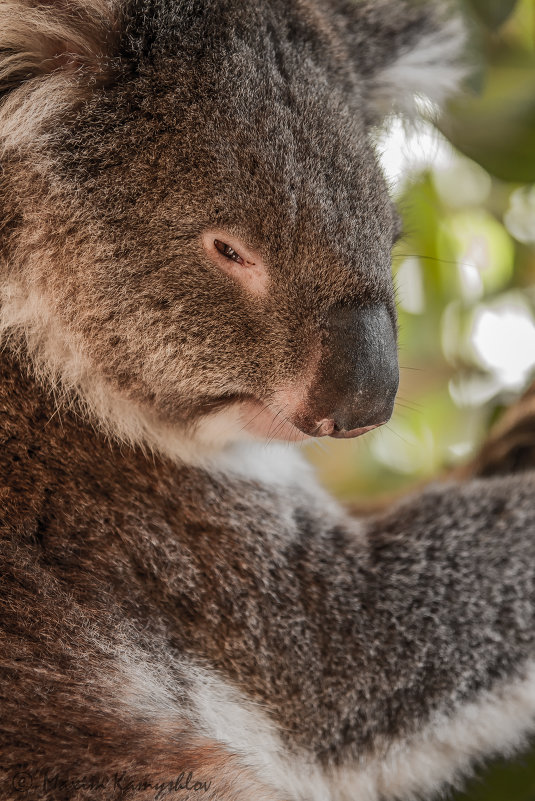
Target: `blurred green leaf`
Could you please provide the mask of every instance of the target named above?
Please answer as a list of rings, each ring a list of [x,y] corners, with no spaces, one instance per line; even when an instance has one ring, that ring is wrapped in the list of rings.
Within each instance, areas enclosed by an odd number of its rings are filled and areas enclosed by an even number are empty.
[[[510,62],[492,67],[488,71],[486,89],[481,97],[464,98],[453,105],[450,114],[442,120],[440,128],[449,140],[463,153],[478,163],[493,175],[505,181],[527,183],[535,182],[535,59],[525,57],[517,63]]]
[[[517,0],[469,0],[469,4],[474,10],[481,20],[491,29],[496,29],[501,26],[512,13],[517,3]]]
[[[535,801],[535,752],[531,751],[523,759],[517,759],[513,762],[497,761],[487,769],[484,783],[479,779],[471,782],[467,792],[455,796],[455,801]]]
[[[473,302],[485,293],[492,293],[505,287],[509,282],[513,273],[515,252],[513,243],[505,228],[492,215],[481,209],[457,212],[444,218],[439,231],[439,251],[444,259],[443,273],[444,283],[453,297],[460,297]]]

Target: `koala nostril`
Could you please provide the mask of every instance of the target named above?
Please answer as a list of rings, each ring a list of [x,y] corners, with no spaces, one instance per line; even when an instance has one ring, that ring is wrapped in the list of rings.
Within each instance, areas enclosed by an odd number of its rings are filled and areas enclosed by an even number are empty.
[[[338,430],[334,420],[330,419],[322,419],[318,424],[316,430],[315,436],[321,437],[322,436],[330,436],[334,431]]]

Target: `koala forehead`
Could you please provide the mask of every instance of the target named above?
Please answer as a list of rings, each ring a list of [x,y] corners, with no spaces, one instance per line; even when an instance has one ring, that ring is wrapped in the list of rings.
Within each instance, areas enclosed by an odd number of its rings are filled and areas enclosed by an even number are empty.
[[[259,9],[252,4],[233,2],[196,10],[193,3],[189,15],[175,2],[150,3],[150,27],[147,23],[147,4],[133,6],[120,51],[131,65],[111,88],[79,109],[75,125],[67,127],[57,154],[64,167],[75,171],[77,180],[88,186],[87,203],[94,196],[96,210],[120,209],[128,195],[147,221],[147,205],[152,197],[154,212],[167,217],[176,235],[194,236],[206,226],[224,226],[262,250],[273,269],[311,270],[319,259],[360,274],[366,285],[377,287],[380,276],[390,292],[388,254],[396,217],[368,137],[368,126],[358,80],[341,57],[341,44],[333,40],[332,25],[323,31],[320,17],[311,19],[304,5],[284,10],[278,0],[272,0]]]

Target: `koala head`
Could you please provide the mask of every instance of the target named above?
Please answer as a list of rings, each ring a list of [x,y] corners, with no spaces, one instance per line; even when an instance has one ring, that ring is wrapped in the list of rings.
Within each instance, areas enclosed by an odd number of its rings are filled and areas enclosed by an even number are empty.
[[[42,381],[55,383],[113,435],[176,455],[202,448],[214,448],[240,437],[356,436],[389,420],[398,384],[395,307],[389,256],[399,230],[398,218],[379,167],[370,135],[386,114],[423,92],[440,101],[460,77],[461,26],[439,3],[402,0],[84,0],[0,0],[0,248],[1,324],[4,338],[26,356]]]

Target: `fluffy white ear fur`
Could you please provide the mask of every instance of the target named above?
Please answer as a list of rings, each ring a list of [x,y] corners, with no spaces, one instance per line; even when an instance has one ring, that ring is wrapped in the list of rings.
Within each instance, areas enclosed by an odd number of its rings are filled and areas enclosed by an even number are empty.
[[[439,27],[424,34],[417,43],[413,42],[401,49],[396,58],[374,76],[370,94],[370,100],[373,110],[382,117],[395,113],[400,113],[409,118],[414,118],[421,112],[422,106],[428,111],[430,106],[436,112],[450,96],[458,92],[462,82],[469,72],[469,66],[466,54],[468,34],[465,22],[458,15],[450,18]]]
[[[0,150],[20,147],[33,140],[44,121],[62,113],[83,96],[84,87],[107,80],[109,68],[108,58],[115,32],[118,15],[118,0],[0,0]]]
[[[53,72],[59,68],[73,71],[85,66],[95,71],[100,67],[100,60],[106,56],[116,17],[116,0],[47,0],[0,0],[0,91],[6,91],[33,77]]]

